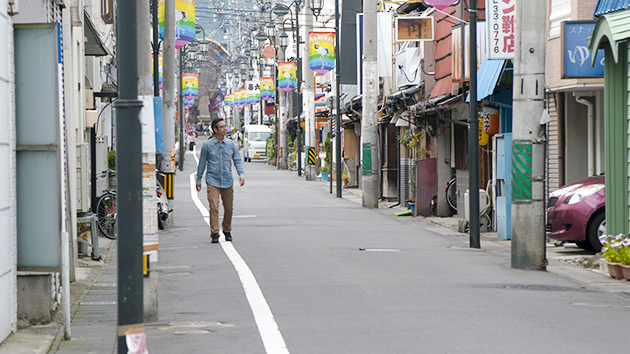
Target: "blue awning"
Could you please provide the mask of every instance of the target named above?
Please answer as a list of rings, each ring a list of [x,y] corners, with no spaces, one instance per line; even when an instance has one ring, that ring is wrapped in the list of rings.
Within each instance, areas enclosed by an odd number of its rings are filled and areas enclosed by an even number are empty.
[[[503,70],[505,64],[505,60],[488,60],[486,55],[484,57],[477,73],[477,101],[480,101],[493,94],[495,88]],[[466,102],[470,102],[470,94],[467,95]]]
[[[630,0],[599,0],[596,6],[593,17],[596,18],[602,15],[622,10],[630,9]]]

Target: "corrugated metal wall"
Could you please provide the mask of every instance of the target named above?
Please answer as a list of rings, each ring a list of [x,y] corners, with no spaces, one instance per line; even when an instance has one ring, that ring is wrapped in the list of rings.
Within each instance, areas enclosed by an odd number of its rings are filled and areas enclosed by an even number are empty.
[[[550,121],[547,125],[547,137],[548,141],[547,162],[546,166],[547,168],[547,192],[550,193],[556,190],[560,187],[560,165],[559,161],[560,149],[561,149],[560,144],[558,124],[558,112],[556,104],[555,94],[547,94],[546,102],[547,100],[547,109],[550,117]]]

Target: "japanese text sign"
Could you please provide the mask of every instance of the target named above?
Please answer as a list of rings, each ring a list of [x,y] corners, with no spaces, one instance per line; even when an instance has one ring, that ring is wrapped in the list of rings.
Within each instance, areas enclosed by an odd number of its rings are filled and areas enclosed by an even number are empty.
[[[395,22],[396,32],[395,30],[396,41],[431,41],[434,37],[434,25],[432,17],[410,17],[406,16],[404,17],[396,17]]]
[[[563,68],[562,73],[562,78],[569,78],[604,77],[604,49],[597,50],[597,57],[594,66],[591,65],[591,52],[588,47],[588,37],[592,36],[595,26],[595,21],[570,21],[562,23],[562,31],[563,55],[562,64]]]
[[[515,46],[515,6],[516,0],[489,0],[486,7],[486,14],[488,29],[488,59],[513,59]]]

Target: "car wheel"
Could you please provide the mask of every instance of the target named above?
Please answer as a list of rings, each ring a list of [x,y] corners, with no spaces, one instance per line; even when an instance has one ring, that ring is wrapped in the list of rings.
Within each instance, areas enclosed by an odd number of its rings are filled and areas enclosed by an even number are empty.
[[[605,211],[600,211],[593,217],[588,227],[587,238],[592,247],[595,251],[600,252],[602,247],[602,241],[607,237],[606,228]]]
[[[593,247],[588,239],[584,241],[576,241],[575,243],[579,248],[590,251],[591,250],[593,250]]]

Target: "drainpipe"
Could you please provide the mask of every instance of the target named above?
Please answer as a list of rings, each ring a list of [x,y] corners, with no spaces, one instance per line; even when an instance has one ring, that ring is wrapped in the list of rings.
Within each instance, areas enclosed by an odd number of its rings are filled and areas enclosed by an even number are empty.
[[[588,176],[595,176],[593,143],[594,139],[593,129],[594,123],[594,103],[588,98],[592,96],[573,95],[577,102],[583,105],[587,106],[587,154],[588,164],[587,162],[588,170]]]

